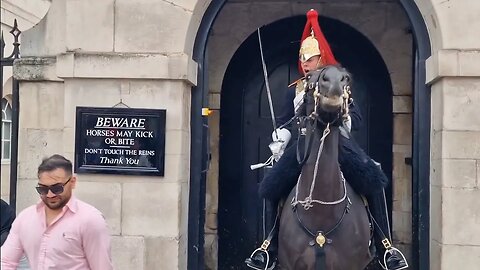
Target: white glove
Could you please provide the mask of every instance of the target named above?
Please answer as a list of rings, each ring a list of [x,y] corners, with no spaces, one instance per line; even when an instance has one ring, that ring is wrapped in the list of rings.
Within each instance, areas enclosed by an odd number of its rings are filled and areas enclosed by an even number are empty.
[[[275,161],[278,161],[283,154],[286,147],[291,137],[291,135],[290,131],[284,128],[280,128],[282,129],[276,129],[276,130],[272,132],[272,143],[269,144],[269,147],[274,157]]]
[[[343,121],[343,123],[340,127],[340,132],[342,136],[346,138],[350,138],[351,126],[351,118],[349,114]]]
[[[349,114],[346,119],[343,121],[343,125],[349,133],[350,131],[351,133],[351,118]]]

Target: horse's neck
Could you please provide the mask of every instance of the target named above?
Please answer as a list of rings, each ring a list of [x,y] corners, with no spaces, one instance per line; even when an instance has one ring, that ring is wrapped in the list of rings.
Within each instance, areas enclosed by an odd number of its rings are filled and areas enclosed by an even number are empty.
[[[322,152],[318,163],[318,167],[315,182],[315,186],[312,195],[312,199],[324,201],[329,201],[338,200],[343,195],[344,189],[341,179],[338,161],[338,154],[339,132],[338,127],[330,127],[330,134],[325,138]],[[321,142],[320,140],[323,134],[323,130],[317,128],[314,136],[310,154],[308,159],[302,169],[302,183],[299,187],[300,195],[302,197],[309,195],[311,186],[313,181],[316,162]]]

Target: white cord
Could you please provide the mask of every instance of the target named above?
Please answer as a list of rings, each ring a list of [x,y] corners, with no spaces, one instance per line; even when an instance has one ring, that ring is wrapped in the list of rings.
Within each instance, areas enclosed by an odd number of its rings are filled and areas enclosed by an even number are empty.
[[[312,199],[314,189],[317,175],[318,171],[319,160],[322,152],[323,152],[323,148],[325,139],[330,133],[329,123],[323,132],[323,137],[319,140],[321,141],[317,155],[314,171],[313,179],[311,185],[309,194],[304,200],[298,201],[298,188],[301,182],[301,175],[299,176],[298,181],[296,187],[295,195],[292,201],[291,205],[295,207],[299,203],[303,206],[306,211],[312,207],[313,207],[313,203],[316,203],[324,205],[334,205],[338,204],[342,202],[346,199],[347,195],[347,190],[346,186],[345,179],[342,172],[340,171],[343,187],[344,185],[344,192],[343,197],[337,200],[328,202],[326,201],[316,200]]]
[[[264,168],[262,167],[273,165],[274,157],[274,155],[270,156],[264,163],[260,163],[252,165],[250,167],[251,170],[255,170],[260,168]]]

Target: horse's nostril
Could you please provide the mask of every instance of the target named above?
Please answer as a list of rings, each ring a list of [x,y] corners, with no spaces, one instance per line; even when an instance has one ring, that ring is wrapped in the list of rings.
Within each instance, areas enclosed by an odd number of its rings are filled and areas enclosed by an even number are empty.
[[[324,75],[323,73],[322,77],[322,81],[324,81],[324,82],[328,81],[328,78],[325,73]]]

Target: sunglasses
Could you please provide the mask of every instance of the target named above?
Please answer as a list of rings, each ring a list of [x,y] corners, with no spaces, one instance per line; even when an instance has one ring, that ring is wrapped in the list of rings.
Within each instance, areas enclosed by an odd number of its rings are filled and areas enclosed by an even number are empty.
[[[64,186],[70,181],[72,177],[70,177],[64,184],[60,183],[49,186],[39,186],[35,187],[36,190],[40,195],[44,195],[48,194],[49,189],[53,194],[58,195],[64,192]]]

